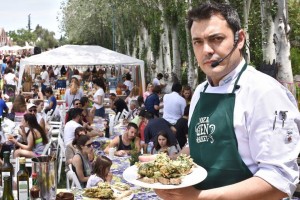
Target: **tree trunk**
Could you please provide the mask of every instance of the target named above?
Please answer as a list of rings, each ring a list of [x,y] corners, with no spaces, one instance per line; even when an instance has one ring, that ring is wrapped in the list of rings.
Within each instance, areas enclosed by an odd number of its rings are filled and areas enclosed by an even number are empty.
[[[274,28],[274,22],[271,15],[270,11],[273,5],[273,1],[267,0],[260,0],[261,6],[261,10],[262,30],[262,46],[263,56],[263,60],[268,63],[272,63],[276,58],[275,51],[275,46],[273,42]]]
[[[246,35],[245,48],[246,52],[245,53],[245,60],[248,62],[246,63],[250,63],[250,44],[249,40],[248,27],[249,11],[250,11],[251,0],[245,0],[243,1],[244,15],[244,30]]]
[[[164,9],[160,1],[159,6],[160,11],[161,9],[162,15],[162,28],[163,32],[161,37],[162,41],[162,49],[164,66],[163,67],[164,80],[167,85],[163,90],[164,93],[169,93],[171,90],[172,83],[171,82],[171,74],[172,70],[171,61],[170,49],[169,34],[169,27],[167,21],[164,16]]]
[[[187,40],[187,53],[188,57],[187,61],[188,77],[188,85],[194,89],[195,89],[198,83],[197,80],[197,70],[195,70],[194,64],[193,60],[194,60],[192,52],[191,42],[190,31],[188,28],[187,24],[186,22],[185,28]],[[188,9],[190,10],[192,8],[191,3],[192,5],[192,0],[188,0]]]
[[[181,60],[179,46],[178,29],[177,25],[173,25],[171,28],[172,43],[173,63],[173,72],[177,77],[179,82],[181,82]],[[175,81],[174,79],[173,81]]]
[[[130,52],[130,43],[128,39],[126,39],[126,55],[131,55]]]
[[[133,41],[133,48],[132,55],[131,56],[135,58],[136,57],[137,47],[139,45],[136,45],[137,37],[135,34]]]
[[[277,0],[278,7],[277,12],[275,19],[274,41],[276,53],[276,62],[278,67],[278,71],[277,80],[283,84],[286,87],[294,94],[295,94],[295,90],[293,82],[293,77],[290,56],[290,42],[288,38],[288,33],[289,35],[290,28],[288,24],[288,17],[286,4],[286,0]]]

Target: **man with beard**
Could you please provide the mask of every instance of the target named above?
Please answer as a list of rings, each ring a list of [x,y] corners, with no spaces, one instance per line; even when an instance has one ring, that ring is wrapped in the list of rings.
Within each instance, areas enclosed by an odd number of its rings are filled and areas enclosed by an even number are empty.
[[[105,153],[109,154],[109,148],[116,148],[115,155],[116,156],[125,156],[129,154],[132,149],[132,148],[131,144],[134,143],[137,150],[138,151],[140,151],[140,139],[141,138],[137,137],[138,130],[138,126],[134,123],[128,123],[126,130],[123,134],[114,138],[106,148],[105,151]]]

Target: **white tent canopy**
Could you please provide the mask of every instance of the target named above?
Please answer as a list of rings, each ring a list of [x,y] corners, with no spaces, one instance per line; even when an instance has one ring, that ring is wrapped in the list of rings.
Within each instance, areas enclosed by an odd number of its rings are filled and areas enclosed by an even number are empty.
[[[22,77],[24,72],[25,66],[31,66],[33,67],[37,65],[63,65],[72,66],[103,65],[130,65],[139,66],[141,75],[142,89],[144,92],[145,84],[144,65],[144,61],[110,50],[99,46],[81,45],[65,45],[55,49],[36,55],[29,57],[30,58],[21,59],[20,63],[19,80],[19,87],[20,89]]]

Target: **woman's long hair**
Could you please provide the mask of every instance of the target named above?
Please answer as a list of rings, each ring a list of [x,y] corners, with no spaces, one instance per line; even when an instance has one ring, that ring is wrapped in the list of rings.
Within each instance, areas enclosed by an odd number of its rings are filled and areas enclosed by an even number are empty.
[[[16,112],[25,112],[26,110],[26,101],[24,96],[22,95],[17,95],[14,100],[11,112],[13,113]]]
[[[103,78],[97,78],[93,80],[93,84],[95,84],[99,87],[101,87],[104,91],[105,93],[106,89],[106,86],[104,81]]]
[[[170,144],[170,141],[168,135],[165,131],[160,131],[158,134],[154,143],[154,147],[157,152],[160,148],[161,150],[161,147],[158,141],[158,137],[160,136],[164,136],[162,137],[166,138],[167,142],[166,144],[169,148]]]
[[[48,139],[46,134],[44,130],[38,123],[35,115],[30,113],[28,113],[24,115],[24,119],[28,124],[29,128],[32,133],[33,137],[34,145],[35,147],[35,143],[36,137],[35,139],[34,129],[38,130],[41,135],[42,139],[44,145],[48,143]]]
[[[77,149],[81,151],[82,151],[82,147],[80,146],[84,146],[86,143],[86,142],[90,140],[90,137],[86,135],[79,135],[79,136],[78,138],[73,140],[72,144],[75,145],[76,145]]]
[[[105,156],[98,156],[96,160],[93,164],[92,170],[92,174],[96,174],[97,176],[101,178],[105,181],[106,181],[106,169],[109,169],[111,167],[112,163],[112,161],[108,158]]]

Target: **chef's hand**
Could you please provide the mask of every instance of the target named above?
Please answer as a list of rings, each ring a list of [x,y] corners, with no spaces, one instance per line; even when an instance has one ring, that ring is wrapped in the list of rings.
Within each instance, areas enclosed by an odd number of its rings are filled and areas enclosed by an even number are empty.
[[[195,188],[191,186],[191,187],[182,188],[176,189],[165,189],[167,190],[161,189],[156,189],[154,190],[155,192],[161,199],[166,200],[174,200],[191,199],[198,199],[199,195],[201,191],[196,189]]]

